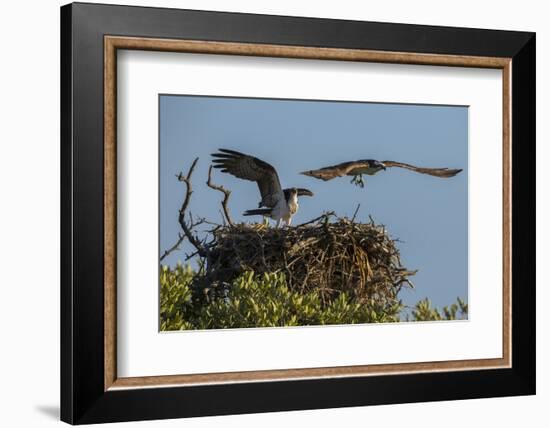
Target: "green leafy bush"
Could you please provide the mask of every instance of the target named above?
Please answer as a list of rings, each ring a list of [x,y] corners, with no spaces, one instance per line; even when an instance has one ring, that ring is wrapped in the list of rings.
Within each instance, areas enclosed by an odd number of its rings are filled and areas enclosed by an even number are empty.
[[[319,291],[300,292],[289,290],[283,273],[265,273],[257,276],[252,272],[246,272],[233,281],[225,296],[212,299],[203,299],[199,290],[192,288],[193,272],[187,267],[177,266],[174,270],[164,266],[161,270],[161,330],[204,329],[293,326],[335,324],[345,324],[399,321],[399,313],[403,307],[398,303],[384,306],[376,303],[361,303],[342,292],[336,299],[323,306]]]
[[[416,304],[412,312],[413,321],[432,321],[449,320],[466,319],[468,312],[468,305],[461,299],[457,297],[457,302],[452,304],[453,305],[443,307],[442,311],[432,307],[431,302],[427,297]]]
[[[192,329],[193,325],[189,323],[188,319],[190,309],[192,309],[192,292],[190,286],[194,276],[194,273],[190,266],[184,267],[179,264],[176,268],[171,269],[167,266],[162,266],[160,273],[160,329],[164,331],[167,330],[173,330]]]
[[[301,292],[289,289],[284,273],[272,273],[256,274],[247,271],[225,287],[223,293],[206,293],[207,289],[201,287],[196,275],[191,268],[179,265],[173,269],[163,265],[160,274],[160,326],[162,331],[178,330],[292,326],[398,322],[402,320],[402,313],[405,308],[400,302],[383,305],[374,301],[361,302],[343,292],[327,303],[323,303],[320,292],[316,290]],[[408,317],[404,320],[426,321],[464,319],[467,315],[468,305],[460,299],[455,303],[440,310],[431,306],[430,299],[424,299],[417,303],[412,311],[412,319]]]

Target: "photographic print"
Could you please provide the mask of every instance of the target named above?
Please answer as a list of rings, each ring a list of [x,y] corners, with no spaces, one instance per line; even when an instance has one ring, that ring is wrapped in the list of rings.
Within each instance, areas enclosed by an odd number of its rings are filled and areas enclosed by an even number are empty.
[[[460,106],[194,96],[165,94],[159,96],[160,331],[459,320],[468,318],[468,107]]]

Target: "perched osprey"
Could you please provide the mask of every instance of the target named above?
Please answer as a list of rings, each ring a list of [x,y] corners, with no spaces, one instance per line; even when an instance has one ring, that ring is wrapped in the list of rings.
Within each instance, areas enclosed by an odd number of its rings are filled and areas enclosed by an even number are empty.
[[[330,180],[336,177],[349,176],[353,176],[351,182],[361,187],[364,187],[363,174],[373,175],[382,170],[393,167],[398,167],[407,169],[419,173],[444,178],[452,177],[461,172],[463,169],[435,168],[428,168],[418,167],[404,163],[392,161],[379,161],[370,159],[346,162],[331,166],[315,170],[305,171],[300,174],[302,174],[326,181]]]
[[[294,188],[282,189],[277,172],[272,165],[255,157],[227,149],[219,149],[219,152],[211,155],[215,158],[213,161],[215,168],[219,168],[223,172],[228,173],[238,178],[256,182],[258,186],[262,198],[257,209],[248,210],[243,213],[244,216],[263,215],[277,221],[277,226],[280,226],[282,222],[290,226],[292,217],[298,210],[298,196],[314,196],[310,190],[301,188]]]

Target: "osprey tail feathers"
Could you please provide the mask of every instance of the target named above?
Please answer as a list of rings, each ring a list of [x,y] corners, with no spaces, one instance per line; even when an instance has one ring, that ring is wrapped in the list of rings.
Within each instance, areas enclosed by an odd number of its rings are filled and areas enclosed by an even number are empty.
[[[270,208],[262,208],[260,209],[256,209],[248,210],[243,213],[244,216],[248,216],[259,215],[270,216],[272,213],[272,209]]]

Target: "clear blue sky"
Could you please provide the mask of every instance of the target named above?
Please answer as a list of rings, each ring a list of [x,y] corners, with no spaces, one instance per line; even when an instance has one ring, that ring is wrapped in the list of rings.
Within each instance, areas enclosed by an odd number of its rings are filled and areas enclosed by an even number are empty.
[[[334,210],[340,215],[351,216],[360,202],[359,220],[367,221],[369,214],[379,223],[385,224],[392,237],[399,238],[402,261],[407,268],[420,270],[413,279],[416,289],[401,293],[404,302],[410,305],[427,296],[439,307],[451,303],[458,297],[467,298],[468,192],[468,107],[312,101],[251,99],[160,95],[160,252],[174,243],[180,229],[177,219],[185,188],[174,176],[180,171],[186,171],[195,157],[200,157],[193,179],[194,192],[190,207],[192,214],[221,222],[220,206],[221,194],[207,187],[205,183],[212,153],[219,148],[230,148],[258,157],[270,163],[277,169],[283,187],[307,187],[316,194],[313,198],[301,198],[299,211],[293,220],[296,225],[318,216],[324,211]],[[367,179],[363,189],[350,184],[348,176],[324,182],[297,173],[340,162],[365,158],[400,161],[426,167],[457,167],[465,170],[452,179],[440,179],[393,167]],[[235,221],[252,220],[241,215],[244,210],[256,207],[260,198],[256,184],[214,170],[213,181],[231,188],[230,208]],[[173,253],[162,262],[172,265],[184,260],[191,247],[186,243],[179,252]]]

